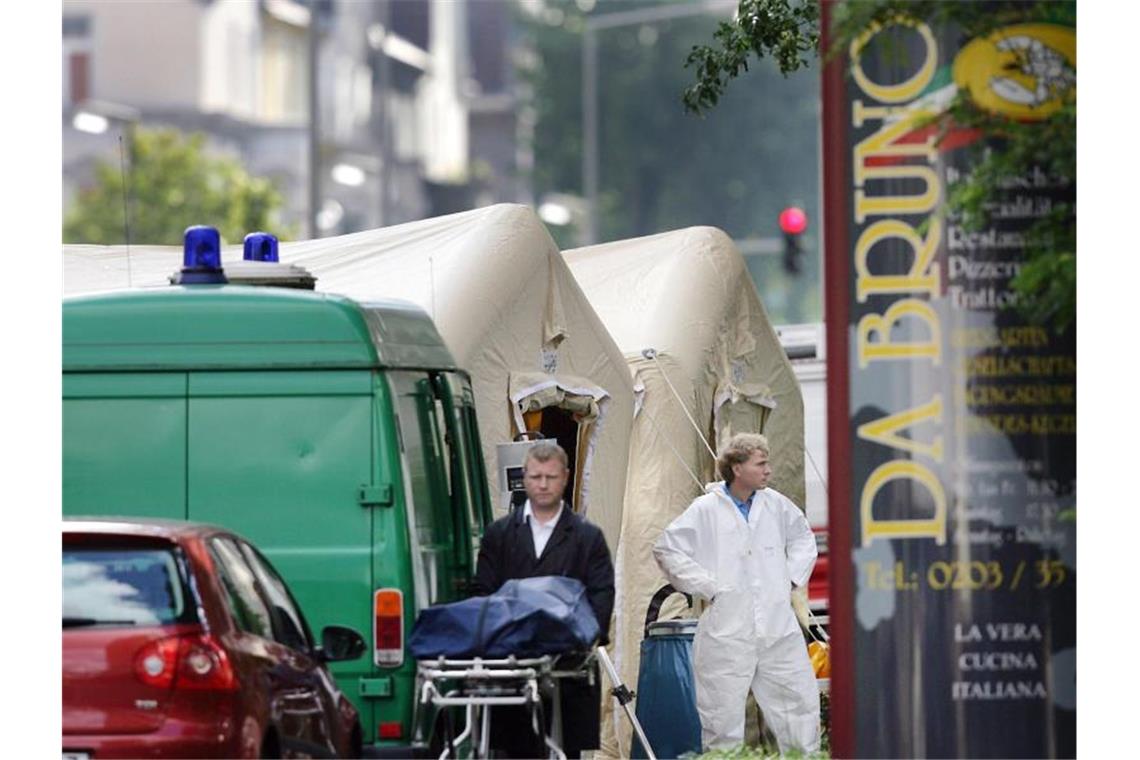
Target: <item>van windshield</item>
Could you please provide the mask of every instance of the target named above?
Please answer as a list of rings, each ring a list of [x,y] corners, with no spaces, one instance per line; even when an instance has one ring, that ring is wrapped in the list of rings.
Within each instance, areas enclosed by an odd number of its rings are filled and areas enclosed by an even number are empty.
[[[178,568],[177,558],[172,550],[152,548],[74,548],[65,546],[62,555],[63,597],[62,628],[105,626],[151,626],[194,621],[194,605],[188,603],[186,592]]]

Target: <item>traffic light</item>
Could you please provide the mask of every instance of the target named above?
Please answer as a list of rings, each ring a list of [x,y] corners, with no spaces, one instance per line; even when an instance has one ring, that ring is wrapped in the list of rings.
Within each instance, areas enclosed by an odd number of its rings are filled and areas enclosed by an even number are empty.
[[[799,207],[791,206],[784,209],[779,216],[779,225],[784,237],[783,263],[785,269],[789,274],[796,275],[801,271],[800,259],[802,252],[800,237],[807,226],[807,218],[805,212]]]

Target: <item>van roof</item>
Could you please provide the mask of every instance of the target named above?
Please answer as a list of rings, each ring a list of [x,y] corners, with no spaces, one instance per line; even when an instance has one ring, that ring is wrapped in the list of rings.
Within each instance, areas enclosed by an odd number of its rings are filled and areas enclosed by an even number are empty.
[[[199,369],[333,368],[403,367],[457,369],[455,362],[430,318],[418,306],[393,299],[363,304],[339,295],[275,288],[229,285],[168,287],[103,293],[63,299],[63,371],[129,371]]]

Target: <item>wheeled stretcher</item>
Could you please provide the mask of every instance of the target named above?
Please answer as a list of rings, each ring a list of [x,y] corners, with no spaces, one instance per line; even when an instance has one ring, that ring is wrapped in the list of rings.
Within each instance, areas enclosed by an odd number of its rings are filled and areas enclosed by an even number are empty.
[[[534,734],[541,736],[552,757],[563,760],[559,680],[566,678],[593,678],[592,653],[585,657],[578,655],[572,659],[580,665],[572,669],[560,669],[559,662],[564,657],[556,655],[520,659],[513,656],[502,659],[456,659],[440,658],[419,661],[417,668],[417,743],[431,744],[433,730],[442,730],[443,750],[439,758],[459,757],[461,753],[470,757],[485,758],[490,756],[491,707],[500,706],[521,706],[529,713]],[[546,732],[542,695],[550,695],[552,712],[550,733]],[[462,708],[463,721],[461,732],[455,733],[454,716],[457,711],[447,708]]]
[[[556,575],[508,580],[493,594],[426,608],[418,618],[407,645],[417,660],[416,699],[413,744],[443,758],[488,757],[491,751],[505,747],[491,747],[493,708],[512,706],[523,708],[522,721],[516,710],[509,720],[514,727],[528,724],[534,732],[533,752],[544,746],[551,757],[563,760],[562,687],[571,679],[585,679],[588,691],[593,692],[600,662],[614,686],[610,693],[619,700],[640,735],[644,735],[628,705],[634,695],[621,682],[603,646],[595,644],[601,639],[599,626],[581,581]],[[516,738],[527,744],[526,738],[503,727],[496,731],[497,740],[512,744]],[[574,688],[573,705],[578,705],[582,689]],[[552,711],[548,726],[546,704]],[[569,689],[565,701],[571,705]]]
[[[439,658],[422,660],[417,663],[415,741],[418,746],[442,745],[441,759],[461,757],[490,758],[492,708],[496,706],[522,706],[530,716],[531,726],[537,736],[541,736],[551,758],[566,760],[562,747],[563,729],[561,718],[560,684],[566,679],[594,679],[596,671],[592,666],[595,660],[603,665],[615,686],[610,692],[622,705],[635,730],[648,747],[643,731],[627,705],[634,695],[619,679],[604,647],[595,646],[587,654],[549,655],[534,658],[472,659]],[[549,695],[552,713],[549,733],[545,727],[543,695]],[[456,709],[461,707],[463,719],[461,730],[456,734],[454,720]],[[442,730],[442,737],[433,735]]]

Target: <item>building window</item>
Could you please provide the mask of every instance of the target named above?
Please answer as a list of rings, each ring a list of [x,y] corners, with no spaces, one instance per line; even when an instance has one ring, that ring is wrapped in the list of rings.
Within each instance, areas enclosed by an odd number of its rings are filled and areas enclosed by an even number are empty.
[[[90,36],[90,18],[86,16],[64,15],[63,20],[62,32],[64,38],[72,37],[87,38]]]
[[[63,43],[63,99],[65,105],[72,105],[81,103],[92,96],[91,87],[91,25],[90,18],[86,16],[64,15],[62,29]]]

